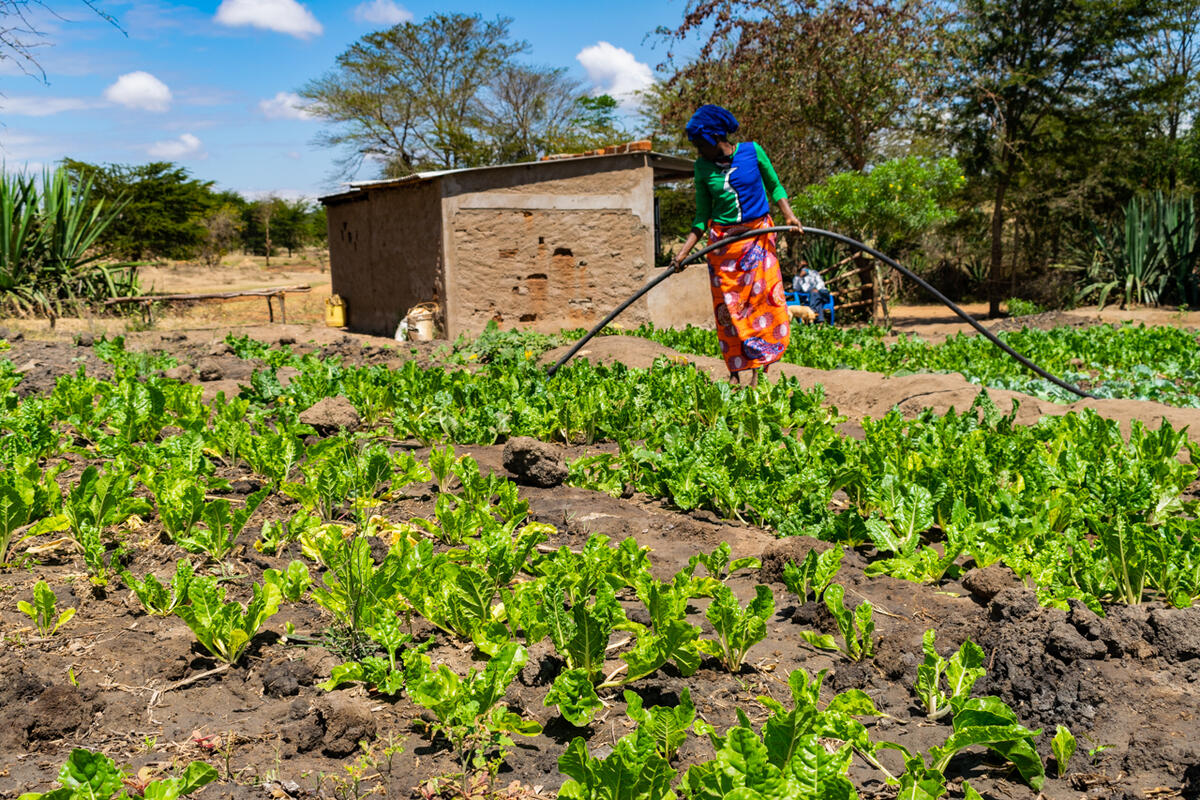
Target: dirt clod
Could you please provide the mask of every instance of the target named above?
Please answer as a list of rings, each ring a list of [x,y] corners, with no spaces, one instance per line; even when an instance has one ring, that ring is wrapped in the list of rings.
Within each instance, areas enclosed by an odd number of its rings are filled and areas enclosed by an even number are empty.
[[[220,362],[213,358],[203,358],[196,364],[196,371],[200,381],[207,382],[221,380],[224,375]]]
[[[75,344],[79,347],[91,347],[94,343],[94,338],[93,334],[87,332],[83,332],[76,335],[75,340]]]
[[[962,582],[963,586],[978,601],[985,604],[990,602],[1004,589],[1016,586],[1018,582],[1011,570],[1001,564],[992,564],[987,567],[969,570],[963,577]]]
[[[190,382],[195,375],[195,371],[189,364],[180,364],[164,371],[165,378],[182,382]]]
[[[1200,608],[1194,607],[1185,609],[1156,609],[1150,613],[1149,622],[1153,632],[1152,642],[1158,649],[1161,655],[1171,661],[1183,661],[1200,657]]]
[[[268,665],[262,670],[261,675],[264,694],[268,696],[279,697],[296,696],[299,692],[301,686],[311,685],[314,679],[313,668],[302,660],[286,660],[281,662]]]
[[[24,718],[18,720],[17,727],[24,729],[28,742],[47,741],[63,738],[88,725],[98,704],[78,688],[69,684],[55,684],[46,688],[37,699],[25,709]]]
[[[335,693],[318,701],[317,708],[324,725],[324,735],[322,739],[322,750],[327,755],[337,757],[350,755],[358,750],[360,741],[369,741],[375,738],[376,730],[376,723],[368,706],[363,702]]]
[[[345,397],[337,396],[323,399],[304,411],[299,416],[299,422],[313,426],[322,435],[330,435],[341,430],[354,431],[361,425],[361,418],[351,403]]]
[[[531,437],[515,437],[506,443],[503,453],[503,466],[513,475],[517,482],[549,489],[559,485],[566,479],[568,472],[562,453],[557,447],[540,441]]]

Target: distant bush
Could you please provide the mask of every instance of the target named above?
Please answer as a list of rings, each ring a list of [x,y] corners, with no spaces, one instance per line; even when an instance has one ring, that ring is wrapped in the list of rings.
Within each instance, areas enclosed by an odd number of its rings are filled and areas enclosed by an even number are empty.
[[[7,313],[61,315],[65,307],[136,292],[135,265],[107,263],[107,251],[96,243],[123,208],[123,201],[111,202],[93,199],[91,181],[74,182],[66,170],[43,171],[40,184],[34,176],[0,174],[0,309]]]

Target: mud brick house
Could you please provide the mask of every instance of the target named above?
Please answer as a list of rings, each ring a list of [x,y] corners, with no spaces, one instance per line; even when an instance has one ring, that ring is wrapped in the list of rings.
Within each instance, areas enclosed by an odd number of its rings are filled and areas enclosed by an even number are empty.
[[[651,152],[646,141],[570,157],[554,156],[536,162],[415,174],[404,178],[352,184],[348,191],[322,198],[327,211],[333,292],[346,299],[348,327],[357,331],[391,336],[409,308],[432,301],[438,305],[437,328],[448,338],[479,332],[493,319],[503,328],[521,327],[546,332],[592,325],[654,274],[658,237],[654,185],[692,177],[692,161]],[[705,271],[697,268],[671,279],[630,309],[620,321],[628,326],[650,321],[657,326],[711,323],[711,304]]]

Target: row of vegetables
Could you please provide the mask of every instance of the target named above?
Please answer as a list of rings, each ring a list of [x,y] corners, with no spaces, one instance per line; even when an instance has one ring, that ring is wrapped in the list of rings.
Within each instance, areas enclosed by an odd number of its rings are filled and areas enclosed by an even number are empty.
[[[766,585],[743,605],[727,580],[754,563],[732,560],[728,547],[698,557],[666,583],[651,576],[649,554],[635,542],[594,537],[580,550],[541,551],[554,529],[532,522],[514,486],[443,445],[423,463],[390,442],[490,444],[520,434],[569,443],[615,441],[619,452],[584,457],[571,463],[572,483],[611,492],[642,491],[675,504],[833,541],[835,548],[788,567],[786,585],[801,601],[821,599],[836,622],[836,633],[806,633],[809,645],[855,660],[873,657],[871,604],[847,608],[836,576],[842,547],[854,547],[872,556],[870,571],[935,584],[965,564],[1003,563],[1034,584],[1047,604],[1079,598],[1092,607],[1157,598],[1187,606],[1200,597],[1200,557],[1193,501],[1185,494],[1197,476],[1184,432],[1140,428],[1124,439],[1115,423],[1087,412],[1020,427],[982,396],[966,413],[865,421],[863,441],[838,435],[836,411],[788,380],[736,393],[686,366],[662,362],[650,371],[576,363],[549,380],[516,341],[492,337],[448,357],[485,363],[475,370],[357,367],[231,337],[235,352],[263,363],[240,396],[204,404],[199,388],[159,377],[170,357],[127,351],[120,340],[97,342],[96,353],[114,365],[113,380],[67,375],[49,395],[17,399],[17,373],[0,367],[0,560],[29,559],[28,545],[52,533],[72,540],[94,584],[129,586],[149,614],[177,615],[215,658],[233,664],[281,604],[309,598],[329,612],[347,645],[325,688],[357,684],[425,706],[458,755],[463,776],[496,767],[516,735],[535,733],[537,724],[505,706],[505,690],[524,665],[530,645],[549,641],[563,663],[545,699],[570,724],[587,725],[612,694],[670,665],[682,675],[693,675],[705,658],[736,672],[751,646],[765,638],[776,600]],[[628,712],[639,728],[602,759],[576,739],[560,759],[566,797],[604,797],[614,780],[630,788],[628,797],[727,797],[747,789],[798,798],[854,796],[845,772],[856,752],[914,799],[943,795],[947,763],[961,748],[982,744],[1008,760],[1035,789],[1046,774],[1030,732],[998,698],[970,697],[983,660],[970,642],[948,658],[938,654],[930,631],[915,693],[931,719],[950,717],[953,730],[944,744],[923,755],[904,751],[904,772],[887,771],[877,756],[895,745],[873,741],[859,719],[879,713],[861,691],[819,703],[820,675],[792,674],[793,707],[765,702],[772,715],[758,731],[746,720],[721,735],[694,719],[683,696],[677,708],[645,707],[627,692]],[[263,523],[254,546],[271,554],[299,548],[302,557],[226,597],[223,566],[259,505],[273,495],[296,502],[298,511]],[[184,553],[173,576],[130,575],[123,524],[152,514]],[[488,665],[464,676],[433,660],[413,635],[414,618],[477,649]],[[332,395],[350,399],[367,430],[313,440],[298,411]],[[395,521],[380,513],[415,483],[432,483],[437,498],[430,518]],[[673,753],[687,731],[710,736],[715,755],[677,780]],[[109,796],[77,777],[85,760],[101,775],[105,757],[79,750],[64,770],[62,797]],[[43,584],[25,609],[45,637],[70,620]],[[240,504],[218,497],[230,470],[252,472],[265,486]],[[1054,737],[1060,772],[1073,745],[1065,728]],[[80,457],[93,462],[74,480],[62,480],[65,468]],[[625,610],[642,606],[650,624],[633,623]],[[693,620],[694,603],[704,606],[707,636]],[[198,783],[181,777],[164,798]],[[370,542],[388,543],[386,555],[374,557]],[[284,385],[277,370],[285,365],[297,371]],[[610,641],[619,632],[627,640],[614,654]]]

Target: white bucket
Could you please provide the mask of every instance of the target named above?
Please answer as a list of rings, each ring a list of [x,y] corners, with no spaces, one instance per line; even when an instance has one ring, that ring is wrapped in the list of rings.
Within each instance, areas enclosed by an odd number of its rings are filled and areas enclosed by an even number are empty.
[[[431,341],[434,337],[434,314],[430,304],[422,304],[409,310],[406,317],[410,334],[416,341]]]

